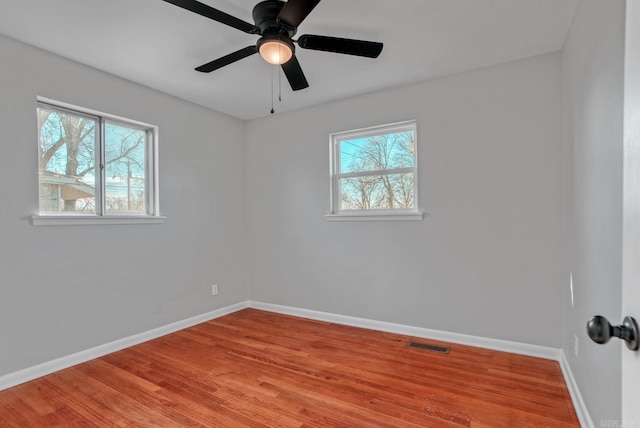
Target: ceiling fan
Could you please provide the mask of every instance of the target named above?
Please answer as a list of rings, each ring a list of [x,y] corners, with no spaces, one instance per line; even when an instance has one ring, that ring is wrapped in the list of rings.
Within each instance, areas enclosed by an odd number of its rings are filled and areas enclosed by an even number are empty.
[[[280,65],[292,88],[295,91],[307,88],[309,85],[295,54],[294,42],[301,48],[373,58],[378,58],[383,48],[383,43],[315,35],[302,35],[297,40],[293,39],[299,25],[317,5],[321,0],[290,0],[286,2],[277,0],[262,1],[255,6],[252,13],[255,25],[249,23],[195,0],[163,0],[177,6],[247,33],[261,36],[256,45],[249,46],[197,67],[197,71],[208,73],[228,65],[257,53],[266,61],[275,65]]]

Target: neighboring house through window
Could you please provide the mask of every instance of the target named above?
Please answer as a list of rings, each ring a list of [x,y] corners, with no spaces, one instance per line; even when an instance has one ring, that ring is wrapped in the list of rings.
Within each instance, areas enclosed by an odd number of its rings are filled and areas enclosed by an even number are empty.
[[[72,218],[116,219],[131,218],[160,218],[158,212],[157,127],[123,118],[48,100],[39,99],[37,109],[39,176],[39,214],[34,217],[34,223],[44,224],[47,218],[67,219]]]

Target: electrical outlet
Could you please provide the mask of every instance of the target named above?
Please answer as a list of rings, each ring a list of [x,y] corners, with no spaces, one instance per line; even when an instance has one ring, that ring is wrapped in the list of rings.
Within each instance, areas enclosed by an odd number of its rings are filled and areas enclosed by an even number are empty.
[[[211,286],[211,291],[213,296],[219,295],[218,294],[218,285],[215,284]]]
[[[579,343],[579,339],[577,335],[574,335],[574,351],[575,357],[578,357]]]

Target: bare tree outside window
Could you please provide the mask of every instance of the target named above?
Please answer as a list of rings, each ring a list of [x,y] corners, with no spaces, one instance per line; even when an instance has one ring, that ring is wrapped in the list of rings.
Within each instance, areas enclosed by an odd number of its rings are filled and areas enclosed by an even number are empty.
[[[112,214],[143,214],[147,213],[146,200],[147,175],[146,168],[148,130],[140,127],[45,104],[39,103],[37,114],[38,120],[40,213]]]
[[[363,132],[356,132],[334,139],[335,156],[339,159],[334,177],[337,181],[337,188],[339,192],[339,210],[390,210],[415,208],[415,170],[416,166],[415,149],[415,128],[405,125],[400,127],[392,127],[379,133]]]
[[[118,213],[145,212],[145,150],[146,132],[117,124],[107,123],[106,128],[105,161],[105,185],[106,213]]]

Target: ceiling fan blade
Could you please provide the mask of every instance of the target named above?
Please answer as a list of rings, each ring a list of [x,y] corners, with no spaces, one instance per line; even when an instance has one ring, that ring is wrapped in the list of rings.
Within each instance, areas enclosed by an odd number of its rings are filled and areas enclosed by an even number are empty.
[[[206,64],[199,66],[194,70],[205,73],[209,73],[213,71],[228,65],[242,59],[257,53],[257,49],[256,46],[249,46],[242,49],[210,62]]]
[[[164,0],[164,1],[172,4],[200,15],[250,34],[256,34],[257,30],[254,25],[206,5],[195,0]]]
[[[293,91],[297,91],[309,87],[309,85],[307,81],[303,71],[295,55],[288,62],[281,65],[282,69],[290,84]]]
[[[340,38],[314,35],[301,35],[297,42],[300,48],[352,55],[373,58],[377,58],[380,54],[383,48],[383,43]]]
[[[293,28],[297,28],[313,9],[314,9],[321,0],[288,0],[280,12],[277,18],[281,23]]]

